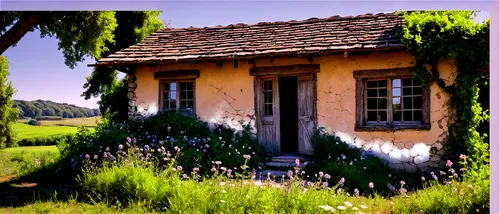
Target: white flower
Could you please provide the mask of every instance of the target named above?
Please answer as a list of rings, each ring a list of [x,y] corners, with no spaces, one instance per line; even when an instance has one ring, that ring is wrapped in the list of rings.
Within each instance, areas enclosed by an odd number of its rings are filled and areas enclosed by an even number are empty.
[[[347,208],[343,206],[338,206],[337,209],[341,210],[345,210]]]
[[[358,210],[358,208],[356,207],[352,207],[352,210]]]
[[[248,195],[246,195],[246,198],[250,199],[251,197]]]
[[[226,193],[226,190],[221,190],[221,193]]]
[[[363,209],[367,209],[368,207],[365,205],[361,205],[359,206]]]
[[[352,204],[351,203],[346,201],[346,202],[343,203],[347,206],[352,207]]]
[[[323,205],[318,207],[320,207],[320,208],[326,211],[330,211],[334,212],[336,210],[332,207],[327,205]]]
[[[221,203],[225,203],[225,201],[224,200],[220,200]]]

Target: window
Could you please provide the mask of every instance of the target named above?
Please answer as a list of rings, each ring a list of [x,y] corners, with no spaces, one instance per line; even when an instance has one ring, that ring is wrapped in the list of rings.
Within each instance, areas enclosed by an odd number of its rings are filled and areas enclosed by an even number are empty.
[[[414,129],[426,129],[430,128],[429,123],[429,96],[428,90],[422,87],[420,81],[411,77],[411,72],[405,69],[394,69],[390,70],[366,71],[355,71],[354,76],[356,80],[356,130]]]
[[[264,87],[263,91],[264,95],[264,116],[273,115],[273,80],[264,80]]]
[[[190,80],[191,81],[170,81],[164,80],[166,81],[161,81],[161,108],[165,111],[177,111],[183,114],[194,115],[195,104],[194,93],[194,81]]]

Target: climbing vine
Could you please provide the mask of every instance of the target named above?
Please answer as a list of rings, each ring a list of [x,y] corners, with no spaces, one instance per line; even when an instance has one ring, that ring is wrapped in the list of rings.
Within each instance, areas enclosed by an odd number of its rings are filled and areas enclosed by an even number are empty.
[[[481,135],[476,129],[480,124],[489,120],[489,116],[478,101],[480,86],[488,83],[487,75],[489,59],[489,20],[479,23],[475,23],[474,18],[475,13],[470,11],[428,11],[424,12],[408,12],[403,14],[404,22],[402,33],[402,42],[408,52],[415,58],[414,71],[414,77],[421,80],[423,87],[427,87],[435,83],[450,95],[450,103],[454,113],[453,123],[449,123],[447,144],[450,157],[457,157],[461,154],[466,154],[473,170],[468,174],[474,178],[480,179],[489,176],[489,146],[484,140],[485,134]],[[453,83],[446,85],[444,80],[440,78],[437,66],[440,62],[450,60],[455,63],[457,73]]]

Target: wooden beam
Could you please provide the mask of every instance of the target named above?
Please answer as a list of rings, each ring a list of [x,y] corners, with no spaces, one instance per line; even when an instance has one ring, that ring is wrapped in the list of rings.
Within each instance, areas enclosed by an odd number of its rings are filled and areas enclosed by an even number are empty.
[[[368,70],[361,70],[353,71],[353,76],[355,79],[376,78],[399,77],[397,76],[410,76],[414,73],[408,68],[397,68],[395,69],[388,69]]]
[[[317,73],[321,70],[319,64],[299,64],[297,65],[278,66],[256,67],[250,68],[250,75],[253,76],[277,75],[305,74],[316,73]]]
[[[154,74],[154,78],[155,80],[164,79],[172,80],[187,79],[194,79],[199,78],[200,74],[199,70],[174,70],[172,71],[167,71],[155,72]]]

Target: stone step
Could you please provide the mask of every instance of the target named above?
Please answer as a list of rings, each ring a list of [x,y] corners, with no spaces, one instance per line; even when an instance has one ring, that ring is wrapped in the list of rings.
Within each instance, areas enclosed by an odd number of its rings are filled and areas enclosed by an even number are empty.
[[[289,163],[294,163],[294,165],[297,158],[300,160],[301,164],[302,163],[306,161],[308,161],[308,159],[302,157],[296,156],[275,156],[277,157],[272,157],[272,162],[276,162]]]
[[[283,169],[289,170],[293,170],[296,166],[295,161],[293,163],[289,162],[276,162],[273,161],[266,163],[266,166],[269,167]],[[304,163],[300,163],[300,167],[302,168],[304,167]]]

